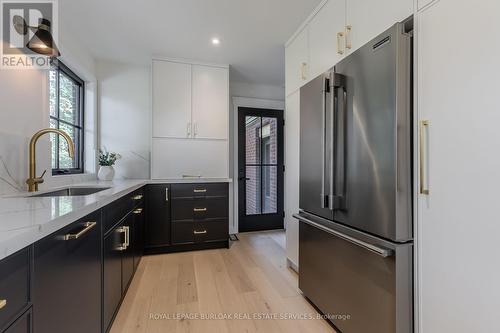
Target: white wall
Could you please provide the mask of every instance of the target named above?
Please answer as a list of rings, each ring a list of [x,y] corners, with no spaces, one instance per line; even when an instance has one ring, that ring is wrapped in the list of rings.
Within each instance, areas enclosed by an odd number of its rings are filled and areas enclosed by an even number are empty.
[[[151,135],[150,76],[150,67],[143,65],[136,65],[100,60],[97,63],[97,73],[99,84],[99,92],[100,146],[109,151],[117,152],[122,155],[122,159],[118,161],[115,167],[117,178],[150,179],[150,141]]]
[[[25,182],[28,177],[28,146],[31,136],[40,129],[49,127],[48,94],[48,72],[44,70],[0,70],[0,195],[12,194],[17,192],[27,190]],[[40,185],[40,189],[56,186],[61,186],[94,178],[95,168],[95,143],[96,83],[94,74],[95,70],[92,57],[67,33],[60,33],[58,46],[62,54],[61,60],[86,81],[85,140],[86,161],[85,166],[87,175],[75,175],[51,176],[50,143],[48,135],[40,140],[37,147],[37,176],[45,170],[49,170],[45,176],[45,183]]]

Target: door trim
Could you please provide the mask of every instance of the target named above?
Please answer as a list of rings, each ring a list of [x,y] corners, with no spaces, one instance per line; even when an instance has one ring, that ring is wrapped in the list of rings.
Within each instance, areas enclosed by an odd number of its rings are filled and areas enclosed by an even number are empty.
[[[279,110],[285,110],[285,101],[283,100],[262,99],[242,97],[232,97],[233,107],[233,113],[231,113],[233,130],[233,138],[230,142],[232,154],[232,164],[231,171],[233,180],[238,174],[238,144],[237,140],[238,136],[238,109],[241,107],[264,109]],[[230,234],[239,233],[239,222],[238,189],[239,185],[237,181],[233,181],[230,187],[230,192],[232,189],[232,196],[230,193],[230,214],[233,218],[233,220],[230,224]],[[286,120],[286,112],[284,111],[284,116]],[[286,131],[286,126],[284,129],[284,134]],[[284,197],[287,195],[284,192]]]

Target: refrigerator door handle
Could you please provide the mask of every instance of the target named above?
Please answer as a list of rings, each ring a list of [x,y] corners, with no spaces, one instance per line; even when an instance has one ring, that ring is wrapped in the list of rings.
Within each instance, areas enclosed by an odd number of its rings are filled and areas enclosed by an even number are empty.
[[[386,258],[391,256],[395,253],[393,250],[384,248],[368,243],[345,234],[335,230],[329,228],[320,224],[310,220],[298,214],[294,214],[293,217],[304,223],[333,235],[351,243],[363,248],[380,256]]]
[[[332,89],[334,90],[332,107],[334,123],[334,134],[332,137],[333,152],[335,163],[332,163],[331,192],[332,196],[331,200],[331,209],[346,209],[344,194],[345,196],[345,168],[346,126],[347,93],[346,86],[346,76],[337,73],[333,73],[333,85]],[[336,92],[341,89],[342,91],[342,118],[340,118],[338,103],[339,105],[339,94]],[[342,159],[338,160],[339,145],[339,141],[342,141]],[[337,178],[341,172],[340,178],[341,182],[340,186]],[[333,136],[337,137],[333,145]],[[339,125],[340,123],[343,129],[339,130]],[[342,140],[339,139],[342,135]]]
[[[322,185],[321,192],[321,208],[325,208],[329,207],[328,198],[326,194],[325,187],[325,175],[326,169],[325,165],[326,161],[326,132],[327,128],[326,123],[326,102],[327,94],[329,91],[329,80],[330,79],[326,78],[323,80],[322,101],[322,136],[321,149],[322,153],[321,174],[321,181]]]

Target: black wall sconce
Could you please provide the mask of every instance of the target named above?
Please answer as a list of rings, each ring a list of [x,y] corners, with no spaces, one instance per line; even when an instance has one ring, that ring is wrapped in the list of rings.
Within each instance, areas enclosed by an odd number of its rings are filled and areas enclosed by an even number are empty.
[[[53,57],[59,57],[60,53],[56,45],[51,32],[51,23],[49,20],[42,18],[39,19],[39,23],[37,27],[29,26],[24,19],[24,18],[16,14],[13,18],[13,24],[15,29],[19,34],[23,35],[27,35],[29,30],[34,31],[34,35],[27,43],[26,47],[36,53]]]

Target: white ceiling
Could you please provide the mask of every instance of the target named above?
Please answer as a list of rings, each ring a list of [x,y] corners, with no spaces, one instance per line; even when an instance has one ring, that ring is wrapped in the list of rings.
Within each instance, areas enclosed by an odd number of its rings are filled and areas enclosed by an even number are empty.
[[[321,0],[140,0],[59,0],[60,29],[69,28],[77,41],[82,43],[96,59],[113,59],[124,62],[147,63],[153,55],[190,59],[218,63],[227,63],[231,65],[231,80],[235,81],[284,86],[284,44]],[[217,47],[212,46],[211,38],[215,36],[219,37],[222,43]]]

